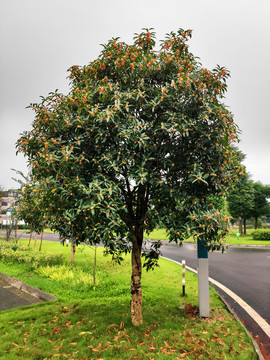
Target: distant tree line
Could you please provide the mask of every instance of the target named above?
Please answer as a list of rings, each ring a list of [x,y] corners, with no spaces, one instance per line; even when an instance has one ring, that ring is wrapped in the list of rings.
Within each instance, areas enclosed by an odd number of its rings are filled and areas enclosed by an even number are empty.
[[[254,218],[254,226],[256,230],[258,227],[258,221],[260,217],[270,215],[270,204],[267,199],[270,199],[270,186],[261,184],[260,182],[254,182],[247,176],[242,178],[232,191],[230,191],[227,197],[228,205],[228,209],[231,216],[238,219],[239,231],[241,236],[244,228],[244,233],[246,233],[246,224],[248,219]]]

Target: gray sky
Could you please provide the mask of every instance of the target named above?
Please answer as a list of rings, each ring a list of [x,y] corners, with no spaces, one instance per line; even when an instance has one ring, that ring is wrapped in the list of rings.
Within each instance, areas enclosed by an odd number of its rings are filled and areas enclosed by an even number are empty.
[[[269,70],[270,58],[270,0],[188,0],[98,0],[0,0],[0,167],[0,184],[6,189],[17,187],[17,183],[10,179],[16,175],[11,168],[27,173],[26,160],[22,155],[16,156],[15,143],[23,131],[30,129],[34,114],[31,110],[24,108],[31,103],[39,101],[41,95],[45,96],[56,89],[64,93],[68,93],[67,69],[73,65],[84,65],[96,59],[101,50],[100,44],[105,43],[113,37],[121,37],[122,41],[131,42],[134,34],[145,27],[154,27],[158,40],[164,39],[165,34],[182,28],[193,30],[193,36],[189,43],[191,51],[200,58],[203,66],[212,69],[218,64],[230,70],[231,76],[228,82],[228,90],[225,102],[235,116],[235,120],[242,132],[239,147],[247,156],[245,164],[254,181],[260,181],[264,184],[270,184],[270,140],[269,89],[270,74]]]

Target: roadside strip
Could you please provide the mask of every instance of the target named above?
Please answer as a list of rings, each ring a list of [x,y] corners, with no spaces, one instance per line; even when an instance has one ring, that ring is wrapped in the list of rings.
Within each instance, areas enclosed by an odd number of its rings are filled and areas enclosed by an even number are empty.
[[[232,291],[228,288],[217,281],[209,277],[209,281],[213,284],[218,287],[222,290],[227,294],[243,308],[249,315],[260,327],[265,333],[269,338],[270,336],[270,325],[252,308],[242,299]],[[197,274],[197,270],[194,269],[186,265],[186,269],[196,274]],[[163,258],[171,261],[181,266],[182,265],[180,262],[170,259],[166,257],[161,257]]]

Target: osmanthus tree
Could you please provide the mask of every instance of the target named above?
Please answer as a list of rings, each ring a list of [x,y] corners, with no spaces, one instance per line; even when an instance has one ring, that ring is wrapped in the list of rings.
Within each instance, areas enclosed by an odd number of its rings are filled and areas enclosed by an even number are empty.
[[[135,35],[133,44],[129,45],[116,38],[105,44],[99,58],[82,67],[74,66],[70,68],[71,91],[66,97],[57,91],[42,99],[41,103],[31,105],[36,114],[31,131],[23,133],[16,147],[28,157],[34,181],[41,186],[49,220],[63,237],[70,237],[78,243],[89,239],[94,243],[102,241],[113,254],[123,250],[131,251],[132,265],[131,288],[131,315],[134,326],[142,323],[141,257],[145,256],[144,266],[148,269],[157,264],[160,242],[153,242],[150,249],[143,251],[143,234],[149,232],[160,222],[168,229],[169,241],[181,241],[191,234],[209,248],[220,243],[227,230],[228,219],[207,204],[207,195],[224,195],[231,184],[243,170],[237,160],[231,144],[237,140],[237,129],[232,115],[221,101],[227,88],[226,80],[229,75],[226,69],[218,66],[212,71],[203,68],[188,48],[187,41],[191,36],[191,31],[180,29],[177,33],[171,32],[161,44],[159,49],[155,51],[155,35],[152,30],[145,29],[142,33]]]

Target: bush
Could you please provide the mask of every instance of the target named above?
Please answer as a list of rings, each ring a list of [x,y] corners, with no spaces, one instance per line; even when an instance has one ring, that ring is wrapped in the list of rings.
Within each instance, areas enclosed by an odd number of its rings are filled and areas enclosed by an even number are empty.
[[[34,269],[40,266],[55,265],[62,264],[64,259],[64,254],[57,254],[46,252],[36,252],[31,249],[15,243],[11,242],[5,242],[1,241],[0,244],[0,258],[7,262],[11,262],[24,263],[28,265],[33,269]]]
[[[266,229],[258,229],[260,230],[256,230],[252,232],[252,236],[254,240],[270,240],[270,230]]]
[[[42,267],[35,269],[35,272],[39,274],[40,276],[45,277],[74,286],[81,288],[88,288],[93,286],[93,276],[84,272],[84,271],[78,268],[75,268],[69,265],[63,265],[59,266],[50,266]]]

